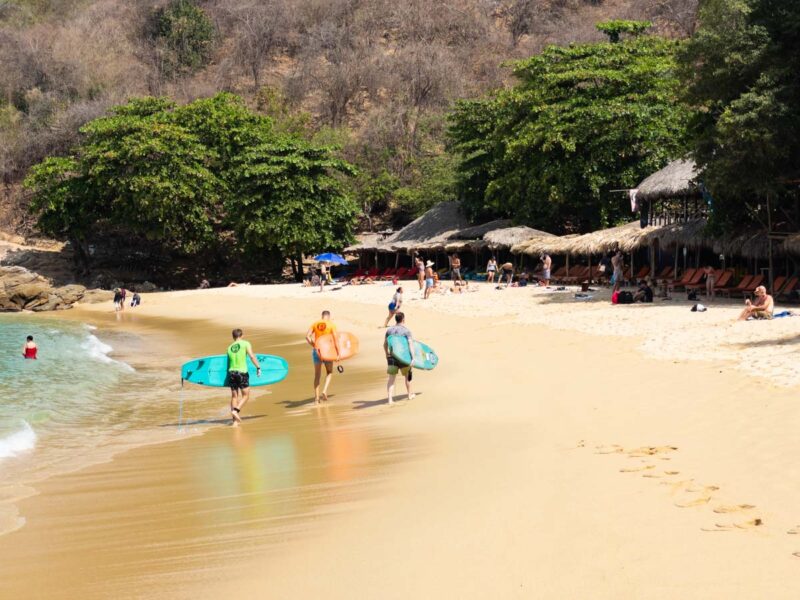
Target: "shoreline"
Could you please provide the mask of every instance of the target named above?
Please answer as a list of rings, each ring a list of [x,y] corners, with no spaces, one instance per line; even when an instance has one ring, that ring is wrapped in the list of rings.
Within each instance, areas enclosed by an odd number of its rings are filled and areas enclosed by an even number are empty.
[[[215,334],[236,315],[251,314],[253,323],[307,323],[323,305],[332,309],[341,329],[354,329],[362,339],[362,355],[345,373],[359,376],[361,391],[350,391],[348,378],[335,378],[328,422],[313,410],[267,401],[267,417],[244,426],[256,445],[315,419],[317,424],[306,442],[316,445],[344,427],[377,431],[382,442],[366,454],[388,459],[354,485],[318,490],[322,511],[284,528],[281,518],[267,525],[245,513],[229,522],[241,525],[221,538],[219,530],[206,540],[224,568],[203,566],[210,555],[195,544],[177,507],[216,517],[284,497],[294,487],[285,485],[259,495],[235,494],[223,502],[212,489],[193,501],[153,503],[152,493],[171,498],[185,475],[170,472],[179,456],[197,457],[235,431],[218,427],[185,443],[127,451],[104,466],[49,482],[30,504],[36,517],[56,525],[54,499],[98,489],[114,494],[122,473],[135,474],[137,485],[150,491],[144,509],[100,507],[98,526],[86,520],[82,546],[113,530],[131,547],[110,546],[105,581],[81,585],[82,597],[126,596],[123,581],[161,597],[264,597],[351,596],[355,588],[368,597],[451,596],[468,598],[497,597],[687,598],[745,598],[766,593],[772,598],[795,597],[800,589],[791,583],[800,544],[787,532],[800,517],[793,509],[800,497],[790,484],[799,469],[790,462],[800,445],[791,433],[792,391],[737,372],[736,362],[650,360],[636,340],[545,327],[492,313],[517,309],[515,302],[531,300],[507,290],[503,306],[482,305],[483,316],[466,320],[485,293],[443,297],[429,303],[407,299],[405,307],[414,335],[431,344],[443,359],[437,371],[414,378],[419,398],[390,409],[381,403],[385,374],[377,345],[391,287],[380,286],[352,296],[297,294],[307,290],[250,287],[148,296],[133,326],[152,327],[165,315],[175,316],[198,350],[219,347]],[[155,510],[176,518],[171,535],[151,531],[160,520],[146,517],[144,529],[164,554],[163,568],[142,554],[141,519]],[[239,470],[247,459],[241,448],[223,459]],[[565,316],[581,326],[590,312]],[[250,550],[237,558],[225,549],[244,546]],[[56,543],[72,544],[70,535],[55,535]],[[109,531],[111,513],[123,522]],[[286,350],[306,348],[289,340]],[[157,472],[140,473],[145,464]],[[316,576],[306,577],[311,563]]]

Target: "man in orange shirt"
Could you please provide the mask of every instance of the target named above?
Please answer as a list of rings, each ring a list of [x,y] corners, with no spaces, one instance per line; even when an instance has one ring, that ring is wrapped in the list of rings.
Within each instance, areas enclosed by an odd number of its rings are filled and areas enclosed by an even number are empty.
[[[326,371],[326,377],[324,386],[321,394],[323,402],[328,400],[327,391],[332,377],[333,367],[333,361],[322,361],[315,346],[318,338],[327,334],[332,334],[337,354],[337,360],[340,353],[336,336],[337,332],[336,326],[330,319],[330,311],[324,310],[321,315],[321,319],[312,324],[307,333],[306,340],[312,347],[312,358],[315,370],[314,387],[315,404],[320,404],[320,392],[321,370],[324,363]]]

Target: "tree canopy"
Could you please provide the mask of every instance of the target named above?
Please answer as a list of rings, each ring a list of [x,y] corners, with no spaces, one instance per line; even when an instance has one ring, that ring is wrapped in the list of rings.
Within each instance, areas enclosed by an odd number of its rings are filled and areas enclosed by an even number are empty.
[[[681,54],[682,71],[687,84],[689,101],[697,108],[691,127],[695,157],[703,172],[703,181],[714,197],[714,220],[718,228],[732,231],[745,220],[763,217],[763,210],[759,208],[767,197],[778,200],[789,198],[800,179],[800,55],[800,3],[775,0],[705,0],[699,15],[700,26]]]
[[[634,187],[641,179],[684,151],[689,111],[680,101],[680,84],[677,77],[675,56],[679,43],[654,36],[640,35],[643,27],[629,21],[598,26],[618,42],[548,46],[542,53],[514,64],[517,85],[483,99],[459,102],[450,118],[450,149],[460,154],[459,191],[471,215],[504,216],[551,231],[588,229],[615,222],[624,217],[624,203],[608,190]],[[619,33],[630,34],[619,40]]]
[[[353,167],[335,157],[331,147],[313,145],[293,135],[273,132],[269,118],[252,113],[237,96],[222,94],[179,107],[161,98],[136,99],[83,127],[81,141],[69,156],[49,158],[32,168],[25,185],[32,191],[32,207],[44,232],[73,240],[79,249],[104,232],[113,231],[132,238],[146,238],[166,250],[189,255],[223,249],[223,240],[236,240],[224,248],[225,252],[253,257],[257,252],[278,252],[284,257],[340,248],[349,243],[357,205],[344,193],[339,176],[353,174]]]

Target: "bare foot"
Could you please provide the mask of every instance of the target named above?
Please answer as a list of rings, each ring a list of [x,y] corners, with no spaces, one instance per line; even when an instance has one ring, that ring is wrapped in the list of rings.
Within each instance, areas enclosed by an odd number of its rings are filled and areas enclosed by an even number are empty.
[[[416,394],[412,393],[408,395],[408,400],[413,400],[416,396]]]
[[[322,396],[322,400],[323,402],[327,402],[328,401],[328,397],[326,392],[323,392],[321,396]]]
[[[238,411],[237,409],[233,409],[231,410],[231,414],[233,421],[234,425],[236,425],[242,421]]]

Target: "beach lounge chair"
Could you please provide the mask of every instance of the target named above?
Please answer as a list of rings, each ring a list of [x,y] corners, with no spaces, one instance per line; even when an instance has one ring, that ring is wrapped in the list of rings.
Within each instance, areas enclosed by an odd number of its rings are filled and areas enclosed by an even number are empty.
[[[340,278],[346,281],[350,281],[350,280],[358,277],[362,277],[365,275],[365,271],[363,269],[359,268],[358,270],[353,273],[347,274],[344,277]]]
[[[732,287],[733,278],[736,272],[730,269],[723,272],[721,276],[717,279],[715,284],[714,289],[715,294]]]
[[[565,264],[553,272],[551,276],[551,283],[557,283],[561,282],[566,275],[566,269],[567,271]]]
[[[774,279],[772,287],[772,293],[773,297],[777,298],[777,297],[782,291],[787,281],[787,277],[783,276],[779,276]]]
[[[786,299],[791,299],[792,293],[800,288],[800,278],[796,277],[791,277],[786,282],[780,292],[776,291],[775,295],[775,299],[781,298]]]
[[[706,285],[705,277],[701,277],[701,280],[695,283],[689,283],[684,286],[687,292],[691,290],[704,290]],[[719,283],[722,281],[722,277],[728,271],[724,271],[721,269],[717,269],[713,271],[714,280]],[[727,286],[730,276],[728,276],[725,281],[725,286]],[[718,286],[715,284],[715,288]]]
[[[589,272],[589,268],[586,266],[578,266],[580,267],[575,267],[570,270],[570,275],[563,278],[563,283],[569,283],[573,284],[575,283],[584,281],[588,276]]]
[[[726,296],[730,296],[735,293],[739,292],[746,289],[749,285],[754,276],[752,275],[744,275],[737,285],[721,291],[722,295]]]
[[[680,281],[674,283],[670,286],[672,290],[683,289],[688,285],[698,284],[703,276],[703,269],[697,269],[693,271],[689,277],[688,281],[686,281],[686,273]]]
[[[642,266],[636,274],[635,278],[630,281],[637,282],[646,279],[650,272],[650,266]]]
[[[749,281],[745,281],[748,276],[746,276],[736,287],[721,291],[723,294],[729,297],[744,297],[753,293],[756,287],[763,284],[764,279],[764,275],[751,275]]]
[[[673,267],[667,266],[656,276],[656,280],[660,281],[673,279],[674,271]]]
[[[364,277],[369,277],[373,279],[377,278],[379,274],[379,269],[377,268],[372,268],[364,274]]]
[[[391,268],[384,270],[379,279],[388,281],[394,279],[397,275],[398,269]]]
[[[677,279],[673,279],[672,281],[668,281],[668,287],[672,288],[676,285],[690,283],[691,279],[694,275],[697,269],[686,269],[681,277]]]

